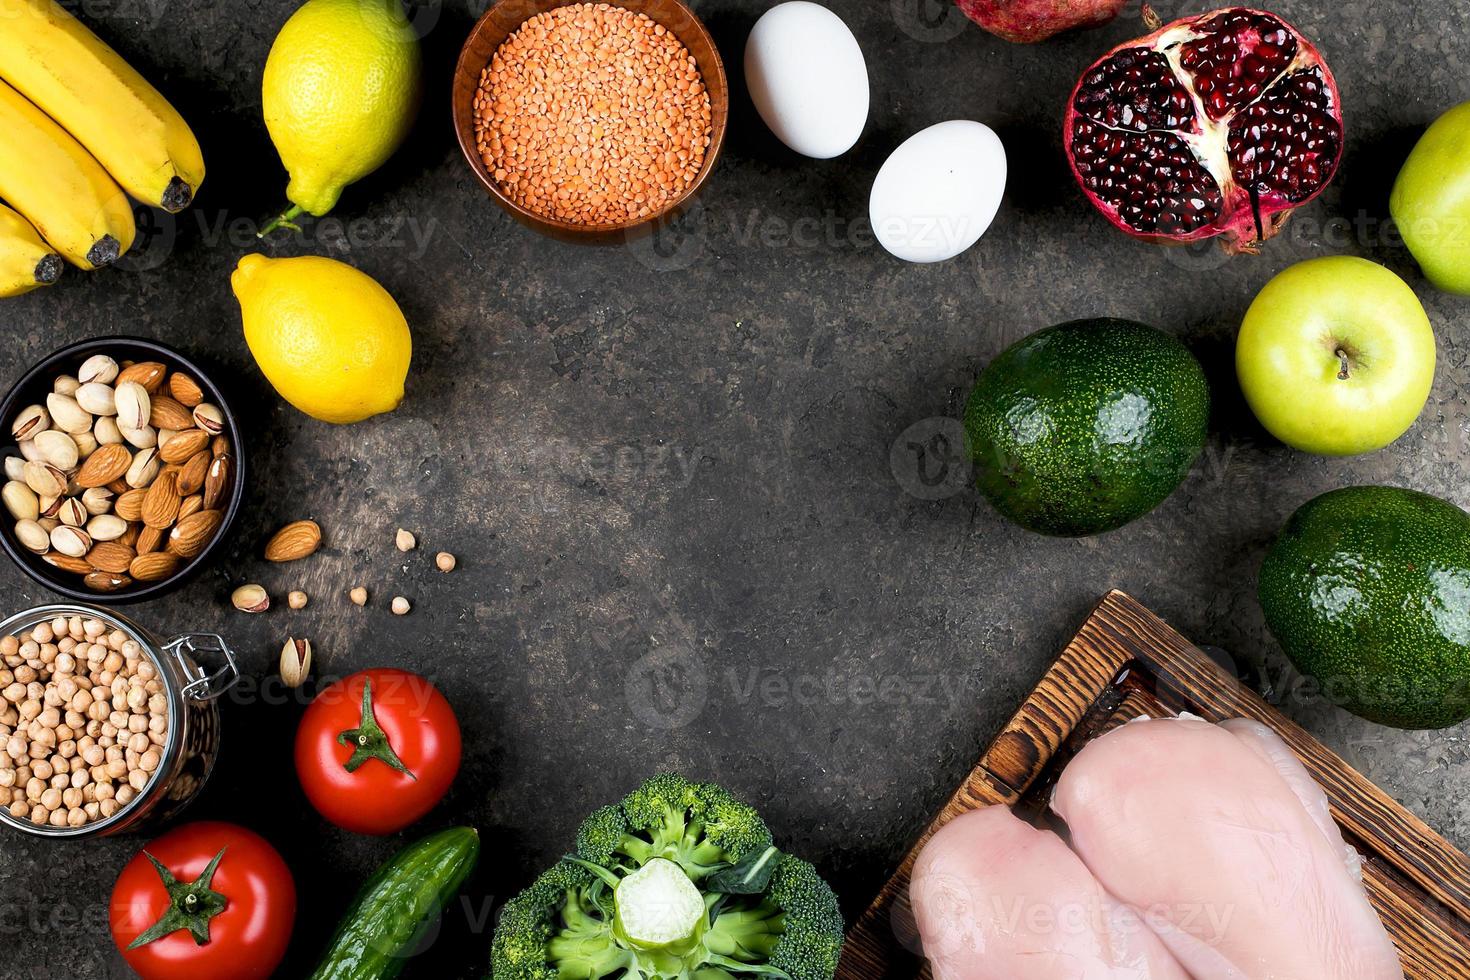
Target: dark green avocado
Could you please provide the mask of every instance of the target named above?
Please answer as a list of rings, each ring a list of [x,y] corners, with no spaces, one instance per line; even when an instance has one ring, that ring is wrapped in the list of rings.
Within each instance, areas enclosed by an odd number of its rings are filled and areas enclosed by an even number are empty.
[[[1318,680],[1325,697],[1365,719],[1403,729],[1438,729],[1470,718],[1470,514],[1442,499],[1421,492],[1386,486],[1345,487],[1316,497],[1295,512],[1268,553],[1260,573],[1259,596],[1269,628],[1299,671]]]
[[[1048,535],[1083,536],[1115,529],[1151,511],[1177,488],[1204,447],[1209,414],[1209,392],[1204,372],[1195,357],[1177,339],[1146,325],[1120,318],[1071,321],[1036,332],[1006,349],[982,372],[970,396],[964,420],[979,489],[1002,514],[1025,528]]]

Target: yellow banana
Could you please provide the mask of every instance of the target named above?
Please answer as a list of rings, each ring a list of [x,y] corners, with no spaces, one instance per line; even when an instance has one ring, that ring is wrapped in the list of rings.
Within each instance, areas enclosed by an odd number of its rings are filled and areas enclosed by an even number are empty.
[[[4,82],[0,82],[0,191],[0,196],[30,221],[46,241],[67,260],[87,270],[111,263],[131,246],[136,230],[128,196],[86,150],[45,114]],[[0,35],[9,27],[2,25]]]
[[[188,206],[204,178],[205,169],[199,144],[185,121],[158,91],[85,26],[53,0],[0,0],[0,76],[66,129],[89,150],[122,187],[140,201],[175,213]]]
[[[65,265],[58,254],[45,243],[29,222],[10,208],[0,205],[0,297],[16,296],[38,287],[56,282]]]

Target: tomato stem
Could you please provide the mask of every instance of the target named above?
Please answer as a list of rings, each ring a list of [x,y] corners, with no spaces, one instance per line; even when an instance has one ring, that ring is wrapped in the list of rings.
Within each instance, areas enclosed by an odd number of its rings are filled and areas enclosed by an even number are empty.
[[[226,897],[210,888],[213,876],[227,848],[222,847],[195,881],[182,883],[158,860],[145,850],[144,855],[152,864],[159,876],[169,897],[169,907],[156,922],[141,933],[129,944],[128,949],[135,949],[182,929],[188,929],[197,946],[205,946],[210,940],[210,920],[228,905]]]
[[[386,735],[376,721],[371,698],[371,681],[365,678],[364,682],[359,727],[341,732],[337,737],[338,743],[353,748],[353,753],[344,766],[347,772],[353,773],[369,760],[376,759],[415,780],[415,774],[411,772],[395,752]]]

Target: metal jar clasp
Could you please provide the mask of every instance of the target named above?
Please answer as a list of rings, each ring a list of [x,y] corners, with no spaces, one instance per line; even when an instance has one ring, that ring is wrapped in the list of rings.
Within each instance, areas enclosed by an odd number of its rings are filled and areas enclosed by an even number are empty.
[[[182,690],[183,698],[198,701],[208,701],[219,697],[238,682],[240,675],[235,656],[222,637],[213,633],[187,633],[173,638],[164,645],[163,649],[173,656],[187,682]],[[202,665],[208,662],[201,654],[210,658],[221,657],[224,662],[211,673]]]

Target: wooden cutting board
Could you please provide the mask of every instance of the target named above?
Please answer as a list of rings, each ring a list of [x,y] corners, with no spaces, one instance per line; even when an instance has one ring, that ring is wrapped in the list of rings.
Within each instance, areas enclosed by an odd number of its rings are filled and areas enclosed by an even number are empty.
[[[992,804],[1013,805],[1021,816],[1045,823],[1047,798],[1062,767],[1091,739],[1136,716],[1190,712],[1212,721],[1248,716],[1269,725],[1284,738],[1323,787],[1346,840],[1363,854],[1365,888],[1398,948],[1408,980],[1465,980],[1470,977],[1470,860],[1297,725],[1260,698],[1130,596],[1116,590],[1105,596],[946,806],[905,857],[902,864],[850,931],[838,980],[928,977],[907,900],[910,870],[919,851],[932,834],[957,815]]]

